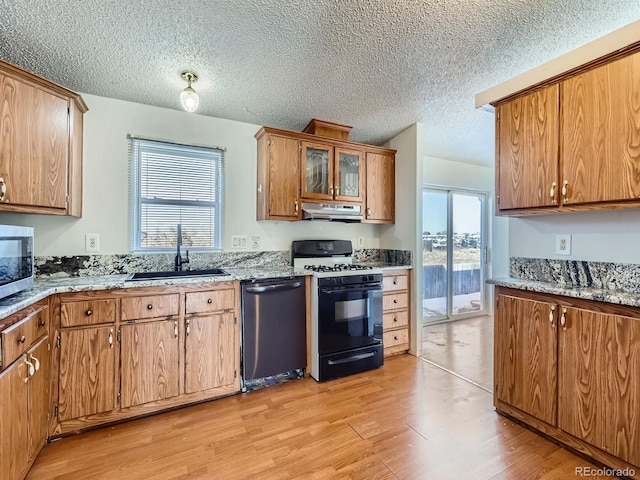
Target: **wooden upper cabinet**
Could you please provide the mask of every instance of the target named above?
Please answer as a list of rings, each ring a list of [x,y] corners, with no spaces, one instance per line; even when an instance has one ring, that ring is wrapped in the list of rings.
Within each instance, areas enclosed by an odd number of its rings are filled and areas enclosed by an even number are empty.
[[[62,330],[60,334],[59,387],[59,420],[62,421],[110,411],[116,408],[117,386],[117,332],[113,325],[104,327],[67,330]]]
[[[81,216],[82,153],[83,115],[87,110],[86,105],[78,95],[10,64],[0,61],[0,187],[6,191],[0,194],[0,211],[63,214]]]
[[[395,223],[395,155],[367,152],[366,155],[366,201],[363,222],[376,223]]]
[[[301,210],[299,202],[300,182],[300,140],[293,138],[269,134],[264,134],[258,137],[258,169],[257,220],[272,220],[293,221],[301,219]]]
[[[552,303],[513,297],[506,295],[497,295],[498,306],[495,312],[495,337],[494,392],[495,399],[513,406],[551,425],[556,425],[557,411],[557,307]]]
[[[640,417],[638,410],[640,395],[640,319],[567,307],[560,307],[566,309],[564,313],[566,329],[561,329],[559,337],[559,412],[558,425],[562,430],[626,461],[640,467]]]
[[[335,200],[354,202],[362,202],[364,199],[365,177],[365,152],[356,150],[336,147],[334,153],[335,158],[334,181],[334,196]]]
[[[570,78],[561,83],[562,136],[561,148],[562,168],[561,182],[567,184],[567,194],[563,199],[564,205],[632,200],[640,200],[640,51]]]
[[[334,147],[329,145],[306,142],[302,142],[301,157],[302,164],[301,179],[301,187],[302,185],[301,197],[307,199],[318,199],[333,200],[334,192]]]
[[[558,178],[558,162],[559,116],[558,112],[559,88],[556,84],[515,99],[496,107],[496,154],[497,210],[557,206],[559,197]]]

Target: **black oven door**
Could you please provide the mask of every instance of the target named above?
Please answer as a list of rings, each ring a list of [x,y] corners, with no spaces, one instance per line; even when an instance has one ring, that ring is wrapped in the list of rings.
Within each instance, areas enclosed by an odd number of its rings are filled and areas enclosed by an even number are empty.
[[[321,286],[318,290],[318,354],[323,354],[344,351],[362,347],[382,344],[382,287],[379,282],[367,284],[336,286]]]

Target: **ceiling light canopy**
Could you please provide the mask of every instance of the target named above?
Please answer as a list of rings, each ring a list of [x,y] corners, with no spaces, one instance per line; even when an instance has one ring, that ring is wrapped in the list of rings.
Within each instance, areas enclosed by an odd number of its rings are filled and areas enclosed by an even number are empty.
[[[198,78],[196,74],[190,71],[184,71],[181,75],[182,79],[188,82],[188,86],[181,92],[180,97],[181,102],[182,106],[186,111],[191,113],[196,111],[198,107],[199,103],[199,96],[191,86],[191,84],[196,82]]]

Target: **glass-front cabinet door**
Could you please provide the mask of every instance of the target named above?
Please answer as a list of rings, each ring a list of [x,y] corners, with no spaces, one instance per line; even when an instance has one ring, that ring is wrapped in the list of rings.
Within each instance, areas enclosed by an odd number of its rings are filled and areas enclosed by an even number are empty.
[[[302,159],[303,163],[302,176],[302,198],[310,198],[325,199],[329,200],[333,199],[334,190],[333,179],[333,147],[319,144],[315,144],[304,142],[302,144]]]
[[[336,164],[334,185],[335,189],[335,194],[334,196],[336,200],[355,201],[363,201],[364,159],[364,153],[356,150],[350,150],[339,148],[335,148],[335,154]]]

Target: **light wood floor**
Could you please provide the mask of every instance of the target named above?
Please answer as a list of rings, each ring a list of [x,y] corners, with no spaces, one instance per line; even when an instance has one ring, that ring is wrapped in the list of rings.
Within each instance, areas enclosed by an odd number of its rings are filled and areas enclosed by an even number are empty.
[[[493,344],[494,324],[492,315],[471,318],[433,325],[423,326],[423,344],[422,357],[431,362],[459,375],[480,386],[489,392],[493,392]]]
[[[363,479],[574,479],[575,468],[591,466],[588,462],[496,414],[489,393],[416,357],[403,355],[387,359],[381,369],[325,383],[319,383],[307,378],[59,440],[46,446],[28,476],[29,480],[82,480],[275,479]]]

